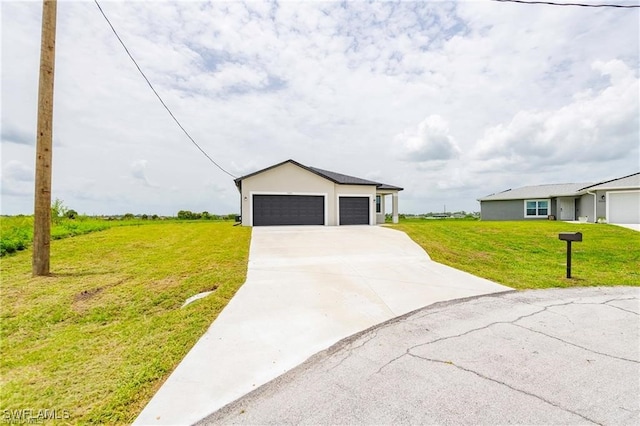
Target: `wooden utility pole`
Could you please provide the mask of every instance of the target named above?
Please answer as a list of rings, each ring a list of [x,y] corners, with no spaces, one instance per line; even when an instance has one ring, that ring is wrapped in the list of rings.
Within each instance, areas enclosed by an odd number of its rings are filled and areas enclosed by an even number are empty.
[[[49,275],[50,265],[51,203],[52,151],[53,104],[55,54],[56,13],[57,0],[43,0],[41,48],[38,100],[38,107],[35,184],[34,223],[33,257],[32,270],[34,276]]]

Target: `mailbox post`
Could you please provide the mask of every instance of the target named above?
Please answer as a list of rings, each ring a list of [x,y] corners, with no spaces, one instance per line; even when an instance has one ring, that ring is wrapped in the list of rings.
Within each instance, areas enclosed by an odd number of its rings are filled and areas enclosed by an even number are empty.
[[[578,242],[582,242],[582,232],[560,232],[559,235],[559,239],[567,242],[567,250],[566,273],[566,277],[571,279],[571,244],[573,241]]]

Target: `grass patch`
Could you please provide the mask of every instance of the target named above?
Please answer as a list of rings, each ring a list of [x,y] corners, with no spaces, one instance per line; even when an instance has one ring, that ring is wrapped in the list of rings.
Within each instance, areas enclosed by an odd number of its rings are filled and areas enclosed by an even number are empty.
[[[4,216],[0,218],[0,257],[20,251],[24,250],[32,244],[33,236],[34,216]],[[102,219],[86,217],[81,217],[76,219],[60,218],[56,218],[51,227],[51,240],[55,240],[104,230],[115,226],[134,225],[139,225],[145,222],[139,220],[127,221],[109,221]]]
[[[44,409],[69,410],[71,423],[131,423],[155,392],[244,282],[246,275],[251,229],[244,227],[234,227],[231,222],[199,222],[185,223],[171,221],[140,226],[114,227],[105,231],[51,242],[51,277],[31,277],[31,249],[2,258],[1,278],[0,379],[0,409]],[[181,309],[183,301],[194,294],[214,289],[212,294]]]
[[[1,258],[0,311],[0,410],[41,409],[68,411],[71,423],[131,423],[167,377],[245,281],[251,228],[232,226],[231,222],[167,222],[147,222],[144,226],[118,226],[103,231],[52,242],[51,265],[53,277],[31,277],[31,253],[29,249]],[[403,220],[396,228],[404,231],[427,251],[434,260],[517,289],[578,286],[640,285],[640,233],[609,225],[575,224],[547,221],[525,222],[488,222],[453,220]],[[581,231],[585,241],[573,245],[574,279],[565,279],[565,244],[556,237],[560,231]],[[194,294],[212,290],[212,294],[180,310],[183,301]]]
[[[393,227],[405,232],[415,241],[424,248],[433,260],[516,289],[529,289],[558,287],[589,286],[640,285],[640,233],[617,226],[602,224],[580,224],[552,221],[529,221],[507,222],[448,220],[406,220]],[[572,279],[566,279],[566,242],[558,240],[558,232],[583,232],[583,242],[572,244]]]

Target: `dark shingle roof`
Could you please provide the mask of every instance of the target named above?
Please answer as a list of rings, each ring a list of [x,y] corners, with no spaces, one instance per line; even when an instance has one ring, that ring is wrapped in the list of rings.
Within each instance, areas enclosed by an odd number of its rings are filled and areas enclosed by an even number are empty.
[[[331,181],[338,184],[351,185],[374,185],[376,188],[384,190],[394,190],[401,191],[403,188],[377,182],[343,174],[313,167],[303,165],[291,159],[286,161],[285,161],[247,175],[235,179],[236,186],[240,187],[240,182],[244,179],[253,176],[280,166],[286,163],[290,163],[295,165]]]
[[[315,173],[335,182],[335,183],[353,185],[381,185],[377,182],[342,174],[313,167],[308,167],[310,170],[315,172]]]

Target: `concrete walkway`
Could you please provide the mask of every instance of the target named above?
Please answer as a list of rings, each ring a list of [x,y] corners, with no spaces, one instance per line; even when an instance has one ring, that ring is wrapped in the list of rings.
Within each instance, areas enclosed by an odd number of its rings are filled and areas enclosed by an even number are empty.
[[[353,336],[318,354],[302,365],[207,418],[202,424],[292,425],[307,424],[391,425],[416,424],[493,425],[497,424],[640,425],[640,338],[639,333],[640,289],[627,287],[537,290],[488,296],[433,305]]]
[[[253,229],[247,280],[202,338],[196,344],[137,418],[134,424],[192,424],[298,365],[316,353],[353,334],[390,319],[436,302],[512,290],[492,282],[431,261],[427,254],[404,233],[383,227],[357,226],[353,227],[258,227]]]
[[[618,226],[637,231],[640,231],[640,224],[614,224],[612,225]]]

